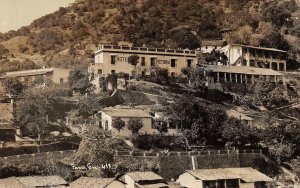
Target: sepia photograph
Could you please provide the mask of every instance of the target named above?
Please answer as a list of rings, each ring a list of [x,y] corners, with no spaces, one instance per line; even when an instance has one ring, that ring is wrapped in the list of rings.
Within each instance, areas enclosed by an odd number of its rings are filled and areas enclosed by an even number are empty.
[[[0,0],[0,188],[300,188],[300,0]]]

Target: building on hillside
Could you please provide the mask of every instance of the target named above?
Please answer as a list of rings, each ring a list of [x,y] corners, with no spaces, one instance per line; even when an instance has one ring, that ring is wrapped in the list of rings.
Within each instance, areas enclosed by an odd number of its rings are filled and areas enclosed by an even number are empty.
[[[14,126],[13,106],[13,104],[11,103],[0,103],[0,141],[15,141],[16,128]]]
[[[272,48],[268,48],[249,46],[237,44],[229,44],[227,45],[217,49],[222,53],[223,53],[228,57],[228,61],[227,65],[234,66],[243,66],[261,68],[270,69],[278,71],[286,71],[286,61],[287,51]],[[200,50],[204,53],[209,53],[213,50],[215,50],[213,48],[205,49],[205,45]],[[211,49],[211,51],[208,50]]]
[[[55,187],[59,188],[66,187],[68,186],[68,182],[67,182],[62,178],[58,176],[30,176],[26,177],[13,177],[2,179],[0,179],[0,187],[3,188],[30,188],[51,187]]]
[[[54,68],[44,68],[42,69],[36,69],[20,71],[6,72],[1,78],[0,76],[0,80],[6,78],[17,78],[22,82],[32,82],[39,79],[43,79],[47,78],[51,80],[55,83],[60,84],[68,82],[68,78],[70,73],[70,70],[68,69]]]
[[[207,66],[206,69],[209,73],[208,74],[208,89],[218,89],[218,86],[223,83],[229,82],[236,83],[254,83],[258,80],[264,78],[272,82],[283,83],[283,79],[284,75],[282,73],[275,71],[271,69],[267,69],[251,67],[229,66]]]
[[[213,51],[214,50],[219,50],[226,45],[226,41],[222,40],[204,40],[206,41],[202,41],[201,44],[201,52],[204,53],[209,53]]]
[[[70,188],[81,188],[85,187],[90,188],[125,188],[125,183],[118,180],[114,178],[103,178],[85,177],[80,177],[80,178],[70,183]]]
[[[196,55],[195,51],[184,49],[168,49],[158,48],[136,47],[124,46],[104,45],[100,45],[95,52],[95,60],[93,64],[89,68],[89,72],[93,73],[96,75],[106,75],[114,73],[118,73],[122,72],[131,75],[150,75],[151,67],[159,67],[168,69],[170,76],[180,75],[182,68],[191,67],[197,65]],[[131,55],[135,55],[139,56],[138,63],[136,67],[129,64],[128,59]]]
[[[226,112],[229,117],[231,117],[241,120],[241,121],[246,123],[248,125],[252,126],[253,124],[254,119],[246,115],[235,110],[227,110]]]
[[[166,181],[160,176],[154,173],[154,172],[149,171],[147,172],[133,172],[127,173],[121,177],[119,178],[126,183],[125,187],[128,188],[167,188],[169,187]]]
[[[143,127],[139,130],[139,134],[157,134],[158,132],[156,128],[155,130],[152,126],[152,117],[149,113],[145,111],[140,109],[126,108],[104,108],[101,112],[101,120],[102,128],[105,130],[109,131],[114,135],[123,136],[128,137],[132,135],[132,133],[130,129],[129,131],[128,124],[129,120],[132,119],[139,119],[143,123]],[[117,119],[115,118],[120,118],[125,122],[125,126],[120,132],[112,126],[113,124],[114,119]]]
[[[182,133],[181,128],[179,124],[175,124],[170,121],[168,116],[167,116],[162,112],[155,112],[153,119],[153,121],[154,127],[159,126],[165,126],[167,128],[167,132],[163,134],[171,135],[176,136],[183,134]]]
[[[271,182],[274,180],[262,173],[252,168],[221,168],[219,169],[209,169],[189,170],[184,173],[180,175],[177,181],[182,186],[189,188],[197,188],[201,187],[210,188],[224,188],[228,187],[233,188],[266,188],[266,182]]]

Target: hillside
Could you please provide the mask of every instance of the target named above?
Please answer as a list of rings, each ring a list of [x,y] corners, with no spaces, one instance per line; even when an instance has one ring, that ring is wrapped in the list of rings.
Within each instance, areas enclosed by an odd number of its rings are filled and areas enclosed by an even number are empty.
[[[61,7],[58,11],[44,16],[34,21],[28,26],[24,26],[16,31],[0,34],[0,49],[9,51],[9,61],[21,61],[25,59],[30,59],[40,66],[44,65],[70,67],[78,66],[83,61],[88,63],[93,57],[93,50],[98,43],[116,43],[120,41],[129,41],[138,46],[146,45],[156,47],[185,48],[195,49],[200,46],[202,40],[211,39],[218,39],[222,37],[220,30],[225,29],[231,29],[233,34],[225,37],[232,42],[278,48],[290,50],[292,54],[298,53],[300,26],[291,21],[291,13],[298,10],[295,0],[290,1],[278,0],[274,1],[242,0],[235,1],[225,0],[179,0],[175,1],[169,0],[126,0],[122,1],[114,0],[78,0],[69,7]]]

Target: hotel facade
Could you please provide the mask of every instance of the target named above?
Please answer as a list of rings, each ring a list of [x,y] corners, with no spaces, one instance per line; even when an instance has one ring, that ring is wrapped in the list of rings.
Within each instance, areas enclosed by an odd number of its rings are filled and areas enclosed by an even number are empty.
[[[119,46],[111,45],[100,45],[95,52],[95,60],[93,64],[89,68],[89,72],[98,75],[106,75],[114,73],[120,73],[120,72],[129,74],[130,76],[138,74],[141,75],[150,75],[150,71],[152,67],[157,67],[164,68],[168,70],[170,76],[176,76],[180,74],[183,68],[195,66],[197,63],[196,56],[196,52],[192,50],[170,49],[155,48],[139,47]],[[128,62],[128,58],[133,55],[139,56],[138,63],[135,67]]]
[[[213,50],[217,50],[224,54],[228,57],[228,61],[227,65],[232,66],[242,66],[259,68],[270,69],[277,71],[286,71],[286,61],[287,51],[279,50],[279,49],[259,47],[242,45],[238,44],[231,44],[225,45],[224,41],[208,41],[204,42],[201,48],[201,52],[205,54],[212,52]]]

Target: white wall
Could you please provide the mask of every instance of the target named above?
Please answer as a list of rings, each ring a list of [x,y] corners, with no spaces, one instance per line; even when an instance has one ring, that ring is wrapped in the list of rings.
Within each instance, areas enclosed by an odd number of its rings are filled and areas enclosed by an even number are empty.
[[[125,183],[126,183],[125,187],[128,188],[135,188],[134,184],[136,183],[134,181],[130,176],[126,175],[125,176]]]
[[[201,180],[196,180],[196,178],[190,174],[186,172],[186,173],[183,174],[179,176],[178,180],[177,178],[177,183],[178,183],[182,186],[189,188],[202,188],[203,186],[203,184]]]
[[[130,131],[128,128],[128,121],[131,119],[127,117],[121,117],[121,118],[125,123],[126,124],[124,128],[119,132],[119,131],[112,127],[113,118],[107,114],[103,112],[102,113],[102,119],[101,121],[103,129],[105,128],[105,124],[106,120],[108,123],[108,130],[111,131],[112,135],[117,136],[121,136],[128,137],[132,135],[131,129]],[[142,121],[144,126],[139,130],[139,134],[157,134],[159,133],[157,129],[153,129],[152,126],[152,118],[150,117],[146,117],[148,118],[137,118],[140,119]]]

